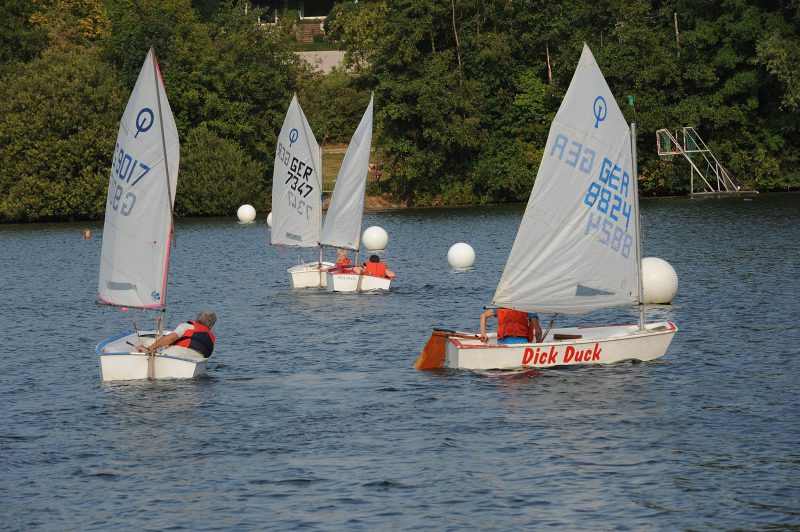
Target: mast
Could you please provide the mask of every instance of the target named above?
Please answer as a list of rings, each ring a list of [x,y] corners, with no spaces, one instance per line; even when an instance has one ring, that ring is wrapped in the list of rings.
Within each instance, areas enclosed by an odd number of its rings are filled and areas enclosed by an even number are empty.
[[[638,177],[637,151],[636,140],[636,123],[631,121],[630,128],[630,134],[631,140],[633,184],[634,200],[634,211],[637,237],[636,240],[637,280],[638,299],[639,317],[639,330],[643,330],[645,326],[645,322],[643,294],[643,281],[641,243],[641,220],[639,208]]]
[[[322,151],[324,147],[324,137],[323,142],[319,150],[318,155],[318,171],[320,179],[320,196],[321,200],[320,201],[318,221],[318,237],[319,257],[319,261],[320,269],[321,271],[323,249],[322,248],[322,244],[320,241],[322,230],[322,208],[324,204],[324,197],[322,193],[323,174],[322,170]]]
[[[324,145],[325,137],[323,137],[323,142],[318,153],[318,173],[320,180],[320,200],[318,220],[318,248],[319,252],[318,257],[318,269],[320,278],[319,283],[322,287],[323,275],[322,267],[323,247],[321,242],[322,224],[322,213],[324,202],[324,197],[322,193],[323,174],[322,171],[322,152]]]
[[[172,238],[174,229],[173,224],[173,205],[171,191],[168,161],[161,102],[160,95],[161,79],[154,50],[153,51],[153,65],[157,105],[158,109],[162,143],[162,147],[164,156],[164,163],[168,200],[170,226],[168,240],[164,279],[162,291],[162,306],[160,319],[157,317],[157,337],[160,336],[161,327],[166,321],[167,290],[169,265],[169,248],[172,242]]]

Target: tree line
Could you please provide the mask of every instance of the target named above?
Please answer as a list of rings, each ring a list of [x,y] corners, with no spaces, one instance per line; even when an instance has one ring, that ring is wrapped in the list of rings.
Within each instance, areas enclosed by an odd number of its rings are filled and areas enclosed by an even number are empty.
[[[0,221],[24,221],[101,218],[104,213],[111,159],[121,116],[149,46],[154,46],[181,138],[181,167],[175,210],[178,215],[232,214],[243,202],[268,210],[275,140],[292,94],[296,91],[319,142],[348,142],[373,90],[376,98],[375,156],[387,178],[375,187],[408,205],[448,205],[526,200],[531,189],[550,124],[571,79],[583,42],[588,43],[625,113],[633,117],[623,98],[633,95],[639,134],[640,189],[646,195],[684,194],[688,191],[687,164],[657,157],[654,130],[694,125],[738,182],[762,191],[800,188],[800,32],[800,0],[766,1],[727,0],[683,2],[638,1],[372,0],[338,2],[326,23],[327,36],[346,52],[346,69],[322,77],[298,57],[292,17],[281,17],[277,25],[258,24],[259,10],[244,2],[199,0],[0,0],[0,186]]]

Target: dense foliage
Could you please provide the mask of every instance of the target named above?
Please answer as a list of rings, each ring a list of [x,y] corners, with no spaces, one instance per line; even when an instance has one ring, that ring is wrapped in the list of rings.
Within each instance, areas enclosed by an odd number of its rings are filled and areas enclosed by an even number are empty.
[[[270,26],[256,24],[260,11],[235,0],[0,0],[3,15],[0,28],[0,221],[99,218],[104,212],[109,168],[120,117],[149,46],[155,47],[182,143],[177,214],[231,214],[244,201],[267,210],[275,139],[293,91],[297,93],[320,142],[347,143],[373,90],[376,98],[375,148],[386,177],[378,186],[409,204],[426,205],[525,200],[530,192],[551,120],[571,79],[583,42],[588,42],[624,112],[634,118],[625,96],[635,96],[639,138],[641,185],[644,194],[682,194],[688,190],[686,163],[658,159],[654,130],[694,125],[738,182],[765,191],[800,187],[800,0],[590,1],[535,2],[500,0],[368,0],[338,2],[325,25],[329,36],[347,53],[348,73],[318,76],[292,52],[298,48],[290,17]]]
[[[466,201],[524,200],[529,193],[550,122],[572,76],[584,41],[589,44],[623,110],[632,118],[632,110],[623,103],[628,95],[635,96],[642,192],[646,194],[681,194],[688,190],[688,164],[658,159],[654,131],[693,125],[739,182],[765,191],[800,186],[800,73],[800,1],[711,0],[662,2],[637,0],[522,2],[471,0],[374,0],[355,3],[339,3],[328,26],[347,51],[350,64],[376,88],[380,147],[393,179],[386,185],[409,203],[433,204]]]
[[[212,20],[203,22],[189,0],[67,0],[29,2],[2,0],[4,12],[13,15],[2,22],[20,45],[5,47],[0,75],[0,219],[7,221],[96,218],[104,214],[110,164],[120,119],[149,47],[154,46],[181,138],[181,171],[175,209],[178,214],[231,214],[245,201],[264,208],[274,152],[275,139],[293,92],[313,77],[306,64],[293,53],[296,44],[290,28],[257,25],[257,12],[229,2],[214,3]]]

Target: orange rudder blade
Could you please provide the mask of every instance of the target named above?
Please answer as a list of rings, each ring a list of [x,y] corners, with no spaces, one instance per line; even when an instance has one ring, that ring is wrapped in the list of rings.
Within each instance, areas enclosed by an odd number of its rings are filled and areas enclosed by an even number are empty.
[[[425,346],[418,357],[413,367],[421,370],[434,369],[438,369],[442,368],[445,358],[445,343],[447,339],[448,333],[434,330],[431,335]]]

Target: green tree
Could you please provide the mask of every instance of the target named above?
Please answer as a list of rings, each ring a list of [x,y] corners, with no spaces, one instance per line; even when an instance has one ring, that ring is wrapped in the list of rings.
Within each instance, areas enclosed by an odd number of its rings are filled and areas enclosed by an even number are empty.
[[[190,132],[184,146],[186,155],[182,155],[175,204],[175,212],[180,215],[214,215],[233,214],[241,205],[246,203],[266,208],[265,197],[266,184],[263,166],[255,161],[236,143],[220,137],[203,124]]]
[[[328,75],[317,74],[308,77],[303,83],[302,91],[300,95],[301,105],[313,130],[320,141],[325,138],[327,143],[348,143],[357,126],[369,102],[370,92],[368,88],[364,89],[360,87],[359,80],[341,71],[337,70]]]
[[[75,51],[53,51],[28,63],[25,68],[4,76],[0,81],[0,165],[3,169],[0,179],[0,219],[16,221],[93,218],[102,214],[106,195],[109,170],[120,117],[127,96],[114,69],[95,54]]]
[[[65,49],[76,46],[90,46],[105,39],[109,36],[111,27],[103,0],[35,0],[31,3],[37,6],[36,12],[30,16],[30,20],[48,34],[50,48]]]
[[[0,0],[0,11],[3,15],[0,19],[0,69],[5,69],[6,64],[14,62],[27,62],[37,57],[47,44],[47,33],[40,27],[31,21],[31,17],[37,13],[35,6],[27,0]]]

